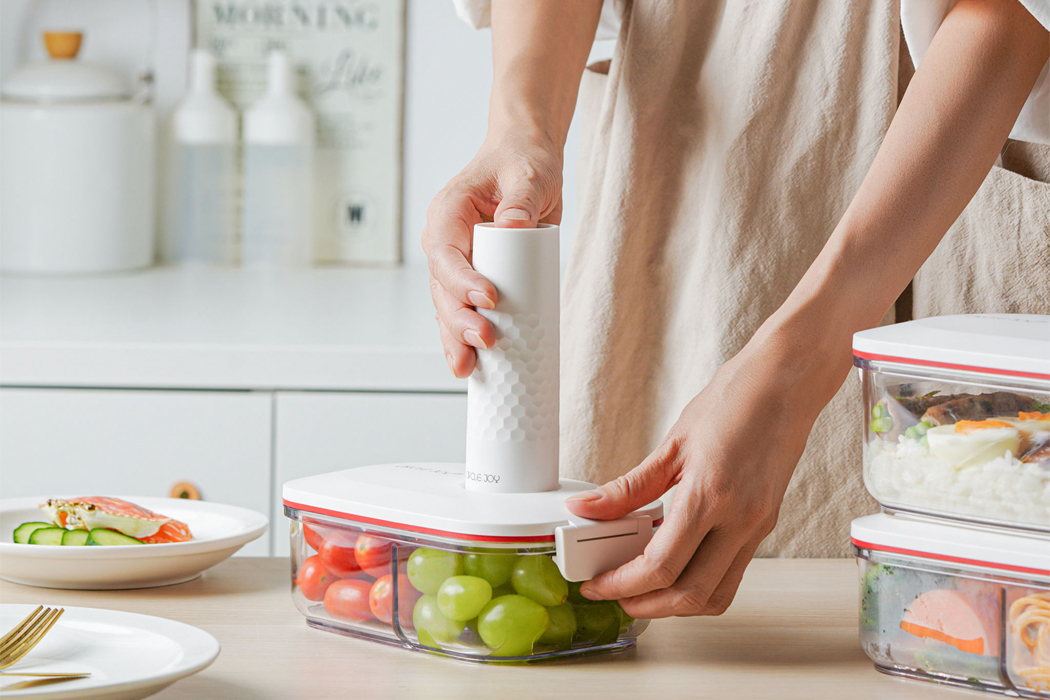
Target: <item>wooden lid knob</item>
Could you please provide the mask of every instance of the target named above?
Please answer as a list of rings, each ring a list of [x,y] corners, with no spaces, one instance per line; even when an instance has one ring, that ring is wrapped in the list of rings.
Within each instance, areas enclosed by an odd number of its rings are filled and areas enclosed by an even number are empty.
[[[83,36],[82,32],[65,31],[59,32],[43,32],[43,38],[46,49],[52,59],[70,60],[75,58],[79,50]]]
[[[198,488],[192,482],[181,482],[172,487],[170,497],[175,498],[179,498],[191,500],[201,500],[201,496]]]

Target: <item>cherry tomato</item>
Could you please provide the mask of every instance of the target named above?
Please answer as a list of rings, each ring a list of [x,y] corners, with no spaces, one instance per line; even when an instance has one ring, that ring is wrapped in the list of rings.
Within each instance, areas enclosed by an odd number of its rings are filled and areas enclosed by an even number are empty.
[[[310,601],[320,601],[324,599],[327,588],[339,578],[331,573],[323,564],[316,554],[305,559],[299,570],[295,582],[301,593]]]
[[[392,542],[383,538],[367,535],[361,535],[357,540],[355,549],[356,561],[360,567],[371,575],[379,578],[389,573],[392,555]]]
[[[387,574],[377,579],[371,588],[369,598],[370,610],[377,619],[388,624],[392,624],[393,610],[393,574]],[[412,629],[412,615],[415,604],[421,594],[413,588],[406,575],[398,575],[398,595],[399,601],[398,608],[400,624],[403,628]]]
[[[344,579],[332,583],[328,588],[324,596],[324,609],[333,618],[346,621],[362,621],[372,619],[369,603],[369,593],[372,585],[365,581],[354,579]]]
[[[358,541],[355,534],[334,530],[327,534],[318,552],[319,557],[327,569],[341,578],[347,578],[360,571],[362,567],[358,563],[355,553],[355,545]]]
[[[327,530],[321,526],[317,525],[313,525],[303,524],[303,532],[306,543],[316,552],[319,552]]]

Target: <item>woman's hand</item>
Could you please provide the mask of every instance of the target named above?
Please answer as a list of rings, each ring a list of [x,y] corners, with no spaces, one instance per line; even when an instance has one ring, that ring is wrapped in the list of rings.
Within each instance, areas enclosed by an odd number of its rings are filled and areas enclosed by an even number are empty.
[[[876,325],[977,190],[995,159],[1050,53],[1046,31],[1020,3],[959,0],[941,25],[908,88],[869,172],[832,236],[786,302],[686,408],[660,447],[637,468],[608,485],[566,501],[574,514],[599,520],[621,517],[678,485],[669,514],[641,557],[580,587],[582,595],[596,599],[620,599],[626,612],[639,618],[722,613],[732,600],[749,560],[775,523],[782,498],[815,419],[850,371],[852,333]]]
[[[422,242],[429,264],[432,299],[436,309],[441,341],[451,370],[456,377],[469,376],[477,359],[474,348],[489,348],[495,340],[493,326],[473,308],[494,309],[497,299],[495,286],[471,267],[472,237],[474,224],[493,220],[500,226],[514,228],[535,227],[538,222],[559,223],[562,209],[562,150],[553,144],[545,145],[543,139],[518,135],[486,142],[469,165],[439,192],[429,207]]]
[[[678,485],[668,514],[642,556],[583,585],[580,593],[589,599],[618,599],[627,613],[639,618],[722,614],[733,600],[744,571],[762,540],[774,528],[782,498],[813,424],[826,398],[804,388],[812,368],[805,362],[779,361],[787,344],[770,339],[753,342],[719,370],[706,388],[690,402],[659,447],[640,465],[626,475],[599,488],[570,498],[566,504],[575,515],[595,519],[618,518],[659,498],[672,486]]]
[[[471,267],[473,225],[490,220],[503,227],[532,228],[538,223],[561,223],[562,155],[577,96],[580,80],[595,34],[602,5],[601,0],[529,0],[493,0],[491,14],[494,77],[486,141],[470,164],[436,196],[429,208],[423,242],[431,274],[431,287],[442,342],[451,371],[458,377],[469,376],[476,362],[475,348],[489,348],[494,341],[494,328],[473,308],[494,309],[497,300],[495,287]]]

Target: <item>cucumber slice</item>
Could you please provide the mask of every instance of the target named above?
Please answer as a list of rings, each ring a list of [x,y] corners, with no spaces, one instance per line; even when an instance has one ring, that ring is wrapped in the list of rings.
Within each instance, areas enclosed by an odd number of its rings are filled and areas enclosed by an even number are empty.
[[[41,545],[61,545],[63,536],[66,531],[62,528],[53,526],[36,529],[30,536],[28,544]]]
[[[13,542],[20,544],[29,544],[30,537],[35,530],[48,527],[54,527],[52,523],[35,521],[37,522],[27,522],[16,527],[13,533]]]
[[[87,541],[87,545],[115,546],[124,545],[135,545],[144,544],[142,541],[114,530],[104,529],[91,529]]]
[[[88,530],[78,529],[73,530],[67,530],[63,535],[61,542],[62,546],[86,546],[89,535]]]

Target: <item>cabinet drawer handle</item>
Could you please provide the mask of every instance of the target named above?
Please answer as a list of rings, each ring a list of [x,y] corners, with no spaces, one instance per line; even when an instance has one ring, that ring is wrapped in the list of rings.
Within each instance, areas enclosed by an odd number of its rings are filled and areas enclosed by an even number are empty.
[[[172,487],[170,497],[192,500],[201,500],[200,490],[192,482],[180,482]]]

